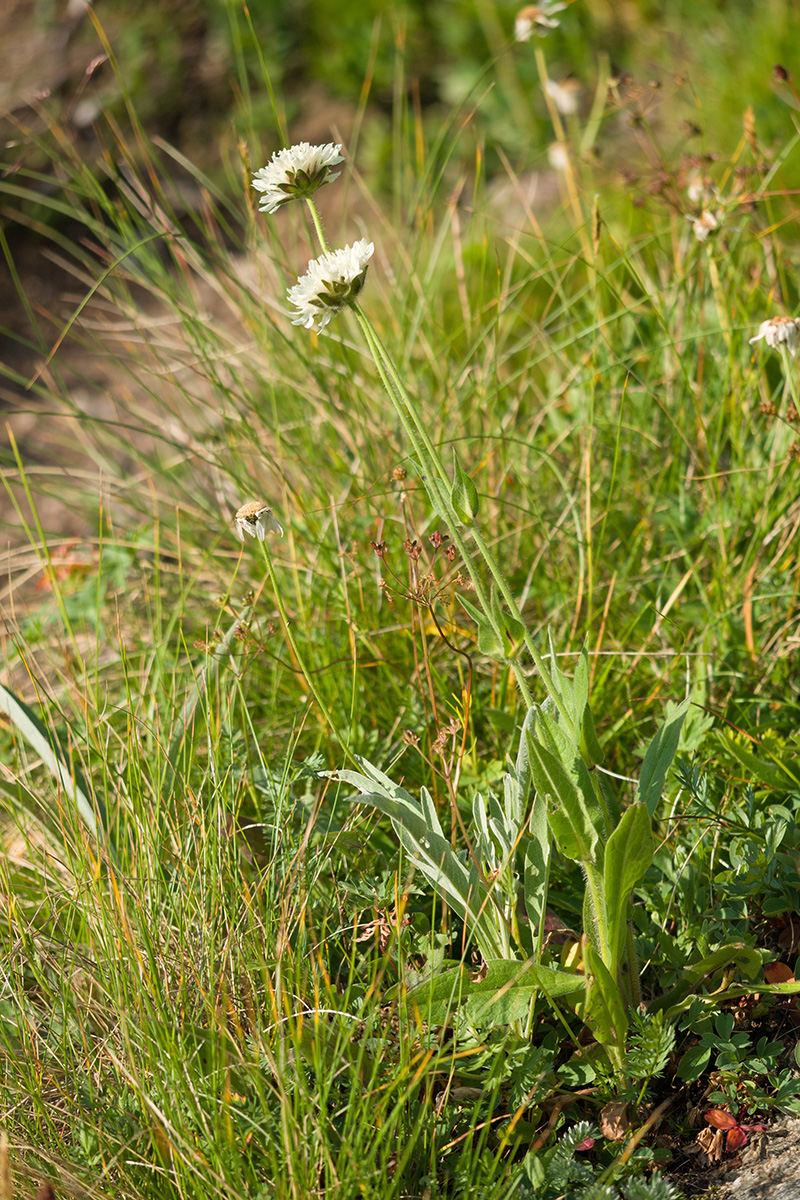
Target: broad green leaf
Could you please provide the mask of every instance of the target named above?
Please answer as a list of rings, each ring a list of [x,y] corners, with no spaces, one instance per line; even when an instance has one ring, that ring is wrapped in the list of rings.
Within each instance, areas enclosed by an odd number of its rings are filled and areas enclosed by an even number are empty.
[[[628,904],[632,890],[641,881],[653,858],[651,823],[644,804],[636,802],[626,810],[605,846],[603,885],[611,960],[608,967],[614,976],[622,959],[626,933]]]
[[[89,798],[89,792],[75,761],[68,765],[68,757],[54,735],[28,705],[0,683],[0,712],[5,713],[18,733],[31,747],[60,784],[79,815],[96,840],[101,841],[105,835],[104,823],[105,815],[101,801],[97,797],[94,804]],[[24,800],[27,788],[20,784],[19,799]]]
[[[413,857],[416,866],[465,922],[470,933],[475,939],[484,959],[503,957],[503,942],[495,922],[495,905],[484,884],[474,875],[470,879],[470,872],[454,853],[449,843],[443,836],[437,819],[437,828],[433,828],[422,807],[402,788],[369,763],[359,757],[358,761],[364,773],[341,769],[332,774],[336,778],[357,788],[361,793],[360,802],[372,805],[389,817],[403,846]]]
[[[576,728],[580,728],[585,710],[589,700],[589,672],[588,657],[586,649],[586,645],[584,641],[576,666],[573,678],[572,710]]]
[[[436,1024],[442,1023],[458,1009],[472,1024],[493,1026],[505,1025],[527,1016],[531,1001],[538,992],[553,1000],[568,995],[574,996],[585,988],[585,978],[554,967],[502,960],[489,960],[487,964],[486,977],[473,983],[464,967],[452,969],[410,991],[407,998],[418,1008],[422,1018]]]
[[[624,1004],[616,981],[603,962],[601,956],[588,940],[584,947],[584,959],[588,976],[587,992],[584,1018],[601,1044],[614,1047],[620,1055],[624,1049],[628,1025]]]
[[[604,761],[604,752],[600,744],[596,733],[593,716],[588,703],[583,712],[583,718],[581,728],[581,751],[585,759],[590,766],[596,766]]]
[[[516,762],[516,779],[519,790],[519,796],[517,812],[521,823],[532,784],[528,738],[529,733],[534,733],[538,707],[533,705],[526,714],[520,736],[520,740]]]
[[[651,1001],[650,1010],[669,1009],[670,1014],[678,1010],[683,1001],[697,991],[703,982],[716,983],[715,978],[719,972],[734,966],[747,978],[751,980],[757,975],[762,965],[761,955],[754,949],[738,943],[724,945],[702,959],[685,967],[682,980],[667,992]],[[768,984],[758,986],[755,990],[768,990]]]
[[[792,996],[800,993],[800,980],[779,984],[753,983],[748,985],[737,983],[716,991],[711,994],[698,996],[692,993],[664,1010],[667,1019],[676,1020],[680,1014],[699,1002],[707,1009],[709,1014],[718,1014],[720,1005],[737,1000],[744,996],[759,996],[763,995]],[[652,1002],[649,1009],[653,1010]]]
[[[566,767],[530,733],[528,733],[529,758],[533,782],[537,792],[548,800],[548,819],[551,830],[561,852],[565,857],[585,862],[593,859],[599,836],[586,802],[583,790],[576,785]]]
[[[652,817],[660,799],[668,773],[678,747],[681,729],[691,702],[688,697],[673,710],[658,730],[646,752],[640,774],[637,799],[646,805],[648,816]]]
[[[569,729],[558,719],[554,713],[548,711],[541,706],[534,705],[532,709],[536,712],[535,735],[541,743],[548,749],[575,775],[574,765],[579,755],[579,745]]]
[[[711,1055],[711,1048],[701,1045],[696,1045],[688,1049],[683,1055],[678,1063],[677,1072],[679,1078],[684,1082],[690,1083],[700,1078],[708,1065]]]
[[[503,609],[497,590],[493,588],[491,592],[491,607],[492,615],[496,628],[501,632],[503,645],[503,654],[506,659],[513,659],[520,649],[525,633],[525,628],[522,622]]]
[[[460,521],[466,526],[472,525],[479,512],[479,496],[475,483],[462,467],[453,449],[453,482],[450,495],[451,504]]]

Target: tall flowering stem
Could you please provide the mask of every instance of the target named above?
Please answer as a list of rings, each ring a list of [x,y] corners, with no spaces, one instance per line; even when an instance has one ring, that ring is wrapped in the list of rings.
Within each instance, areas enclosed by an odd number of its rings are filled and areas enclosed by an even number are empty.
[[[363,310],[358,304],[353,309],[377,366],[385,387],[425,473],[424,483],[435,508],[448,523],[451,536],[473,584],[478,604],[501,642],[503,637],[462,528],[461,520],[455,511],[451,499],[451,482],[438,452],[391,358]],[[467,528],[512,617],[522,626],[524,643],[534,662],[546,687],[565,719],[569,721],[569,715],[563,708],[549,671],[524,622],[515,598],[495,556],[474,520]],[[525,705],[530,708],[534,702],[526,676],[517,662],[511,663]]]
[[[346,302],[354,313],[390,400],[421,466],[424,484],[435,510],[448,525],[453,542],[460,555],[474,588],[477,601],[499,644],[503,645],[508,640],[486,590],[476,562],[468,544],[462,519],[456,511],[452,501],[453,484],[415,404],[408,392],[391,356],[381,341],[376,330],[358,302],[357,291]],[[517,603],[493,552],[473,518],[466,527],[508,610],[511,620],[521,628],[523,641],[547,689],[565,720],[570,724],[570,716],[563,705],[550,673],[524,622]],[[525,705],[529,708],[535,703],[527,678],[519,663],[511,658],[510,663]],[[331,256],[313,199],[306,195],[306,201],[324,256]]]

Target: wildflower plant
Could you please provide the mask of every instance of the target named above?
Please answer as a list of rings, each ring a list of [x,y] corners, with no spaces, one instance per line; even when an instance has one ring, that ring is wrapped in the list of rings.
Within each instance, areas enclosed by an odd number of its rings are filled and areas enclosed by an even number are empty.
[[[527,711],[515,768],[505,777],[503,803],[491,796],[474,798],[469,864],[465,864],[448,844],[431,798],[423,788],[419,802],[374,766],[356,756],[357,771],[341,769],[336,778],[356,788],[362,799],[387,815],[418,868],[464,922],[490,971],[475,987],[458,969],[433,980],[426,994],[430,1014],[443,1003],[446,1012],[455,992],[472,994],[472,1012],[484,1016],[499,991],[511,999],[488,1016],[494,1021],[511,1017],[524,1024],[535,994],[570,996],[617,1068],[621,1065],[628,1025],[626,1010],[640,1002],[638,968],[628,916],[629,899],[653,860],[651,817],[661,793],[687,707],[684,703],[667,721],[645,757],[637,800],[623,812],[596,769],[603,759],[588,701],[588,661],[584,650],[573,680],[559,670],[552,644],[547,662],[535,643],[504,574],[479,524],[480,495],[454,451],[451,475],[430,435],[422,411],[360,302],[373,245],[365,239],[331,252],[310,192],[292,195],[306,200],[323,252],[288,294],[298,312],[292,323],[321,331],[337,313],[351,309],[391,403],[409,441],[433,509],[446,526],[473,585],[476,603],[460,600],[477,625],[479,650],[511,668]],[[580,863],[586,880],[584,977],[543,963],[545,909],[552,840],[564,857]],[[548,693],[544,703],[535,704],[522,651],[530,656]],[[523,934],[516,909],[519,887],[524,891],[528,934]],[[262,543],[273,587],[277,586],[266,545]],[[309,160],[313,148],[301,148]]]

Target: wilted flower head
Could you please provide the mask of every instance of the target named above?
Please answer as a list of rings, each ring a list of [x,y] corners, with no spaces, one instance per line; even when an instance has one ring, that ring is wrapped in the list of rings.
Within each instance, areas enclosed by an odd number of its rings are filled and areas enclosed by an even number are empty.
[[[341,145],[329,144],[317,147],[303,142],[274,153],[270,162],[253,175],[252,187],[264,194],[259,202],[259,210],[272,214],[282,205],[294,199],[309,197],[324,184],[338,178],[339,172],[332,173],[330,168],[344,160],[340,153]]]
[[[768,346],[772,348],[779,348],[784,344],[793,358],[795,356],[800,340],[800,319],[785,317],[777,317],[761,322],[757,335],[748,340],[752,344],[763,338]]]
[[[263,541],[268,531],[283,537],[283,530],[279,523],[272,517],[272,510],[261,501],[246,502],[237,512],[234,519],[235,530],[241,542],[245,542],[245,534]]]
[[[325,253],[309,263],[307,274],[299,278],[297,284],[288,289],[288,299],[299,311],[292,319],[292,323],[321,331],[334,315],[356,299],[363,287],[370,258],[374,250],[374,245],[362,238],[351,246]]]
[[[557,2],[553,0],[545,0],[541,5],[529,5],[521,9],[518,13],[515,20],[515,40],[519,42],[528,42],[533,34],[540,37],[546,36],[551,29],[559,28],[559,20],[553,19],[553,14],[560,12],[566,8],[568,4]]]

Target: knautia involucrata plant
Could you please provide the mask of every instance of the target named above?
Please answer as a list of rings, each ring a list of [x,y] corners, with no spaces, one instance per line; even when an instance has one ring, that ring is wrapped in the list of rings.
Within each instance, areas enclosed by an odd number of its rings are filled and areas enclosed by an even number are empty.
[[[386,391],[410,443],[433,509],[445,523],[474,586],[476,605],[459,598],[478,626],[478,650],[511,666],[527,710],[514,768],[505,776],[502,799],[476,794],[472,799],[472,822],[461,854],[446,839],[432,797],[423,787],[419,802],[376,767],[357,756],[358,771],[339,769],[337,779],[356,788],[362,800],[386,814],[418,869],[459,918],[484,959],[487,974],[477,983],[460,968],[442,973],[414,990],[413,996],[428,1020],[443,1020],[456,1004],[463,1004],[462,1017],[477,1024],[515,1022],[521,1030],[529,1026],[537,993],[569,1004],[588,1023],[617,1069],[622,1065],[628,1025],[627,1011],[640,1003],[638,969],[629,915],[632,892],[640,885],[653,858],[651,820],[674,756],[689,701],[674,707],[646,753],[635,799],[623,810],[598,770],[603,758],[589,704],[589,672],[586,651],[581,653],[573,679],[559,669],[552,644],[545,662],[528,631],[515,598],[479,525],[480,498],[475,485],[454,454],[452,477],[431,438],[421,411],[360,302],[374,245],[365,239],[337,251],[329,250],[309,188],[302,195],[308,206],[323,251],[287,294],[296,311],[293,322],[322,332],[337,313],[352,310]],[[564,858],[578,862],[585,878],[583,972],[548,960],[544,930],[552,842]],[[543,703],[535,704],[520,651],[527,649],[548,694]],[[265,557],[277,595],[274,573],[265,546]],[[478,559],[492,580],[487,588]],[[302,148],[310,160],[314,148]]]

